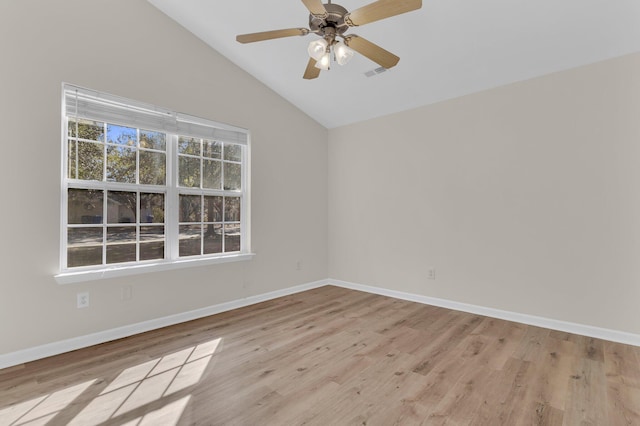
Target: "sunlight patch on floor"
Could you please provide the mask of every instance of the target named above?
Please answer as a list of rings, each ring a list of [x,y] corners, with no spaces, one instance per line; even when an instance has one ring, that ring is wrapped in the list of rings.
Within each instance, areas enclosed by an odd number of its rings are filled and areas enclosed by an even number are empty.
[[[188,395],[180,399],[164,406],[157,410],[152,411],[132,421],[123,424],[122,426],[156,426],[160,425],[167,426],[175,426],[180,419],[192,395]]]
[[[69,425],[92,424],[98,424],[114,417],[124,416],[132,411],[155,403],[179,391],[189,388],[199,382],[220,343],[221,338],[214,340],[170,354],[160,358],[131,367],[125,370],[79,413]],[[164,418],[170,416],[164,409],[171,406],[170,413],[175,413],[176,403],[185,399],[183,398],[177,401],[172,401],[161,408],[152,411],[139,418],[146,422],[147,416],[153,413]]]
[[[132,425],[176,425],[192,396],[183,396],[175,394],[198,384],[221,342],[221,337],[125,369],[94,398],[82,400],[81,396],[94,383],[102,383],[98,378],[0,409],[0,426],[34,426],[55,423],[56,417],[68,408],[79,410],[79,403],[85,406],[67,425],[97,425],[120,417],[121,424]],[[70,411],[67,416],[74,415]],[[135,420],[129,420],[136,415]]]
[[[10,406],[4,409],[0,410],[0,425],[27,425],[32,426],[45,424],[54,417],[87,389],[90,385],[94,383],[95,379],[71,387],[60,390],[44,396]]]

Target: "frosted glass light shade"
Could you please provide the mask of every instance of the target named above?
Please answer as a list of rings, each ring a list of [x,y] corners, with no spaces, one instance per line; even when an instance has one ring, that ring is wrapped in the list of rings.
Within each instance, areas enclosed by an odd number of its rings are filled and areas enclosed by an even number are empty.
[[[344,65],[349,62],[354,55],[354,51],[341,41],[338,41],[334,46],[334,51],[336,60],[339,65]]]
[[[327,48],[328,44],[325,39],[319,39],[311,42],[308,47],[308,52],[310,57],[318,61],[325,55]]]
[[[316,61],[315,67],[320,69],[323,70],[329,70],[330,64],[330,54],[331,53],[327,52],[325,54],[321,56],[319,60]]]

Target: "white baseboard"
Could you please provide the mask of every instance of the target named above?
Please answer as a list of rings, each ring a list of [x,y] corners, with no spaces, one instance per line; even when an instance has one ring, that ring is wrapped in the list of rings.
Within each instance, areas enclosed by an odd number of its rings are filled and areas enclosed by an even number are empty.
[[[337,286],[414,302],[446,308],[525,324],[560,331],[616,342],[637,346],[640,346],[640,335],[625,332],[547,318],[485,307],[425,296],[354,283],[329,278],[328,283]]]
[[[219,304],[191,311],[129,325],[9,353],[0,355],[0,369],[9,367],[129,336],[243,307],[327,285],[331,285],[390,297],[440,307],[556,330],[632,345],[640,347],[640,335],[619,331],[502,310],[490,308],[393,290],[332,279],[326,279]]]
[[[321,280],[271,292],[219,304],[195,310],[107,330],[22,350],[0,355],[0,369],[7,368],[13,366],[59,354],[118,339],[204,317],[285,296],[328,285],[328,280]]]

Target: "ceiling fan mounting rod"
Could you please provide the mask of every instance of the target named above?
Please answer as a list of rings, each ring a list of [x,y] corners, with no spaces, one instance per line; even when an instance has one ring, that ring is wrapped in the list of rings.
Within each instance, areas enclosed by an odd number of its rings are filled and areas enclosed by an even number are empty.
[[[330,46],[335,42],[336,33],[336,29],[333,27],[328,27],[330,26],[322,28],[323,39],[324,38],[327,42],[329,47]]]

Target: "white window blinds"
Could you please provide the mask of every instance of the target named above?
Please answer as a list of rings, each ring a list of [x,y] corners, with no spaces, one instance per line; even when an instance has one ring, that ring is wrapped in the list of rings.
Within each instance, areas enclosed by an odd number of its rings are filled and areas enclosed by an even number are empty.
[[[246,145],[248,140],[248,131],[240,128],[219,123],[202,118],[180,113],[121,97],[68,84],[64,84],[64,113],[70,117],[87,118],[145,129],[175,133],[184,136],[208,139],[235,144]]]

